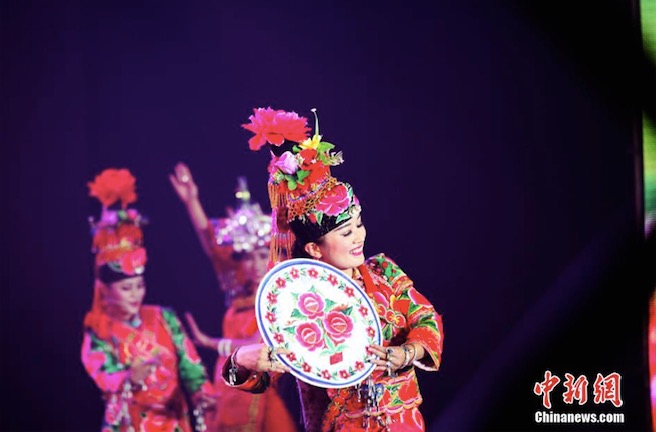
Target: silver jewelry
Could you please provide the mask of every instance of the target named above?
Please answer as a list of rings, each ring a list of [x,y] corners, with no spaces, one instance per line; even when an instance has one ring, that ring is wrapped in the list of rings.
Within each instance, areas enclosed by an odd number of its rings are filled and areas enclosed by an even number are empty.
[[[237,353],[241,347],[238,347],[234,352],[230,358],[230,365],[231,363],[228,373],[228,383],[232,386],[236,385],[237,377],[237,372],[239,371],[239,367],[237,363],[236,358]]]
[[[204,403],[199,403],[193,411],[195,419],[195,428],[197,432],[205,432],[207,429],[204,419]]]
[[[183,175],[182,177],[181,175],[181,180],[183,183],[187,183],[189,180],[190,179],[189,176],[185,175]]]
[[[220,356],[225,357],[229,356],[232,348],[232,340],[227,338],[223,338],[218,340],[217,347],[217,351],[219,355]]]
[[[410,363],[411,360],[410,355],[410,350],[406,344],[404,344],[400,346],[403,349],[404,353],[404,361],[402,366],[400,367],[404,368],[407,367]]]

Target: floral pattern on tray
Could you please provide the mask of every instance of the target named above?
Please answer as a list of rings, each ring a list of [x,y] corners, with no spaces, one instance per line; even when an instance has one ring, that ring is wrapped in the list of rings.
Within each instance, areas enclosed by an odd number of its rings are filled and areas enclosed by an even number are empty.
[[[270,270],[259,285],[256,302],[258,323],[262,336],[269,346],[286,348],[292,353],[279,358],[290,367],[294,376],[312,385],[330,388],[347,387],[359,383],[373,371],[374,365],[365,361],[367,357],[366,347],[372,343],[381,344],[382,340],[379,318],[372,303],[360,286],[336,268],[319,261],[299,258],[285,261]]]

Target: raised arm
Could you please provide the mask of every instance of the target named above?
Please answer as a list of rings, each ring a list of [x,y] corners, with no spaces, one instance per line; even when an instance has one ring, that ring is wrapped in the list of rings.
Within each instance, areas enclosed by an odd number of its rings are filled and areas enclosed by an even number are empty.
[[[193,227],[206,254],[211,258],[212,250],[212,241],[208,227],[209,221],[200,201],[199,196],[198,188],[194,181],[191,172],[186,164],[179,162],[174,168],[174,173],[169,175],[169,179],[176,193],[184,205],[186,209]]]

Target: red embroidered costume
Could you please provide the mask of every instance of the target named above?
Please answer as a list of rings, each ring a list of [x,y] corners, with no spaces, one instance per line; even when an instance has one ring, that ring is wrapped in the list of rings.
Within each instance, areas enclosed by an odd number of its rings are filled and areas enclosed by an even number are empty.
[[[425,431],[424,421],[419,409],[422,399],[416,375],[416,368],[435,372],[440,366],[443,344],[442,320],[429,301],[415,289],[413,281],[389,258],[381,254],[372,257],[353,270],[352,278],[362,287],[374,304],[379,317],[383,335],[383,346],[389,349],[394,346],[397,352],[415,352],[392,373],[388,371],[376,369],[361,385],[336,389],[319,388],[299,380],[298,384],[302,402],[305,425],[307,431],[363,431]],[[248,143],[254,151],[268,144],[272,157],[269,167],[269,191],[272,205],[274,230],[271,249],[271,260],[273,265],[289,257],[303,257],[303,246],[318,241],[325,235],[351,219],[359,216],[361,208],[351,186],[330,176],[330,167],[342,163],[341,153],[332,153],[333,145],[323,141],[316,124],[314,137],[308,138],[307,120],[292,112],[259,108],[250,118],[251,122],[243,126],[255,134]],[[268,373],[253,373],[249,375],[239,371],[238,379],[233,381],[236,387],[247,391],[260,390],[266,383]],[[222,374],[226,380],[231,381],[230,372],[237,373],[236,368],[226,366]],[[364,387],[376,396],[369,401],[364,392]],[[420,358],[416,357],[416,347],[421,347],[423,354]]]

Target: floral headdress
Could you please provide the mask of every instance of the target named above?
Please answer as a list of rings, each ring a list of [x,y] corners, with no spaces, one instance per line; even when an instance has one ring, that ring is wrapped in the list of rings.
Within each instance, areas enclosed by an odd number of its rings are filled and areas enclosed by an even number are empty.
[[[143,243],[143,233],[141,227],[146,221],[135,208],[127,208],[129,204],[136,202],[135,179],[127,169],[106,169],[95,177],[94,181],[88,183],[89,195],[98,199],[102,205],[101,217],[97,222],[93,217],[89,217],[92,239],[92,251],[95,255],[95,275],[105,282],[113,281],[132,276],[144,274],[147,257]],[[120,208],[114,210],[109,208],[120,202]]]
[[[295,239],[303,243],[314,241],[360,212],[360,206],[351,186],[347,183],[338,181],[331,175],[330,167],[340,165],[343,161],[342,152],[332,152],[334,145],[321,139],[315,108],[311,110],[315,116],[315,131],[312,137],[308,136],[310,129],[307,125],[307,119],[294,113],[270,108],[254,108],[254,114],[249,117],[250,123],[241,126],[255,134],[249,141],[250,148],[255,151],[268,144],[272,157],[269,167],[269,195],[273,212],[272,217],[275,221],[271,246],[271,262],[275,264],[291,255]]]

